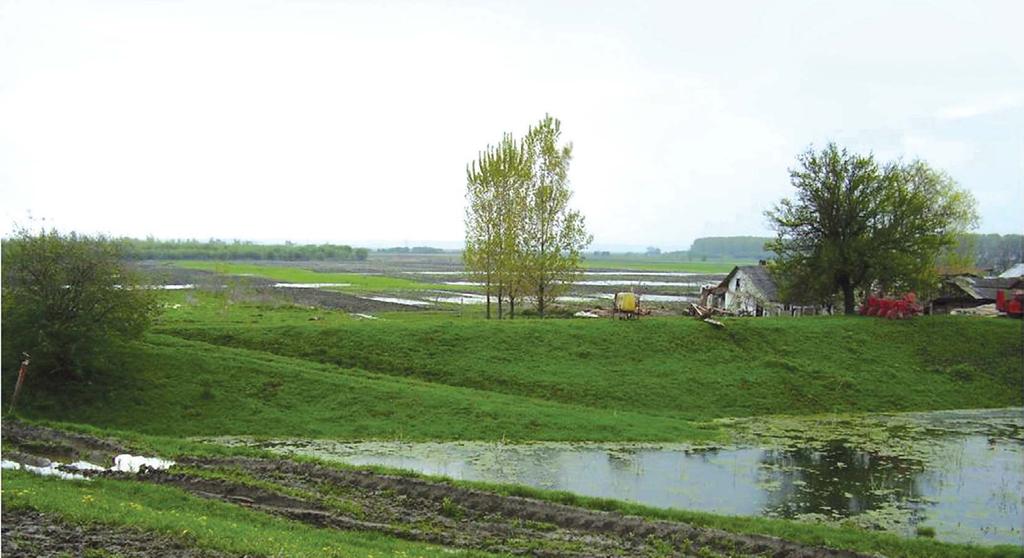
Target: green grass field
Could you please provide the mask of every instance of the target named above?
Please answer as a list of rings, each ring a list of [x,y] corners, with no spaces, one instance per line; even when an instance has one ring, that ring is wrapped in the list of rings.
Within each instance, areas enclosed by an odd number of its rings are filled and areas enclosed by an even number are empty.
[[[90,424],[102,427],[173,436],[220,435],[291,436],[348,439],[481,439],[556,440],[707,439],[713,434],[686,421],[636,412],[587,408],[542,399],[510,395],[492,391],[445,385],[269,354],[265,352],[219,346],[155,334],[124,352],[119,359],[117,374],[95,377],[91,383],[66,387],[58,394],[26,393],[22,405],[26,416]]]
[[[197,449],[183,437],[228,435],[380,440],[724,441],[728,434],[709,421],[720,417],[1001,407],[1024,405],[1021,323],[1013,320],[932,317],[897,322],[857,317],[726,319],[723,330],[683,317],[648,318],[637,321],[540,319],[493,321],[441,312],[382,313],[379,320],[358,320],[340,311],[234,302],[229,296],[199,292],[171,292],[164,295],[169,306],[151,333],[111,355],[108,366],[85,382],[63,383],[48,390],[38,380],[28,384],[19,404],[19,415],[33,420],[66,422],[88,430],[115,431],[164,453]],[[199,545],[239,552],[276,549],[287,555],[314,555],[326,548],[341,555],[436,555],[437,549],[378,536],[324,531],[191,497],[172,489],[119,482],[63,483],[4,471],[4,505],[53,511],[75,522],[99,521],[134,501],[146,511],[133,520],[139,527],[168,533],[189,530]],[[682,520],[742,532],[754,532],[896,556],[1015,555],[1012,549],[981,549],[796,522],[659,510],[522,488],[490,487],[495,490],[648,516]],[[348,282],[366,289],[405,289],[415,281],[354,274],[327,274],[281,267],[191,262],[218,271],[259,274],[282,281]],[[14,376],[5,370],[4,393],[10,394]],[[211,527],[200,534],[204,516]]]

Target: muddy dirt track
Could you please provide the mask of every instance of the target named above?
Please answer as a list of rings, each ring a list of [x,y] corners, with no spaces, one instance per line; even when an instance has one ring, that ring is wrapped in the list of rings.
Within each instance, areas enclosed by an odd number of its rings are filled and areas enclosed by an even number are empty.
[[[4,509],[2,525],[2,553],[4,557],[74,557],[96,555],[138,558],[159,558],[171,556],[186,558],[226,558],[233,555],[192,546],[182,540],[176,538],[139,530],[98,525],[77,525],[66,523],[53,516],[28,510],[18,510],[11,513]]]
[[[92,475],[134,482],[146,482],[177,487],[199,497],[214,499],[326,528],[377,532],[405,539],[494,552],[548,557],[609,556],[744,556],[852,558],[862,556],[852,552],[810,547],[769,537],[737,534],[675,522],[651,520],[489,492],[419,479],[354,470],[344,470],[308,462],[298,462],[277,458],[228,457],[176,457],[177,466],[165,471],[145,469],[137,475],[101,471]],[[49,447],[50,453],[90,455],[114,443],[76,434],[63,440],[59,431],[4,421],[4,442],[26,455],[31,448]]]

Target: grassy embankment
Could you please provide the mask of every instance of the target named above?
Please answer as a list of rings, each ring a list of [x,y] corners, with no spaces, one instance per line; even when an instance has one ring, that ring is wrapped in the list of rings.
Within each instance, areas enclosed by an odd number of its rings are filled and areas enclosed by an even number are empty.
[[[200,296],[197,306],[169,311],[155,332],[123,354],[118,365],[86,384],[69,385],[53,396],[27,389],[21,405],[25,415],[156,434],[291,436],[356,439],[599,440],[708,440],[718,436],[705,422],[717,417],[1012,406],[1022,404],[1021,325],[1015,321],[933,317],[900,322],[863,318],[733,319],[721,331],[690,319],[664,318],[627,322],[608,320],[521,320],[501,322],[426,313],[389,315],[380,320],[355,320],[335,311],[214,304]]]
[[[415,378],[436,386],[465,388],[585,409],[590,413],[625,412],[682,421],[703,421],[717,417],[840,412],[899,411],[1021,405],[1022,374],[1020,324],[1013,321],[934,317],[895,322],[868,318],[734,319],[722,331],[690,319],[666,318],[625,322],[610,320],[524,320],[504,322],[418,316],[373,321],[302,322],[265,327],[258,323],[227,325],[165,322],[161,333],[224,347],[241,348],[400,378]],[[568,439],[592,439],[602,431],[574,431]],[[663,439],[672,436],[660,426],[641,439]]]

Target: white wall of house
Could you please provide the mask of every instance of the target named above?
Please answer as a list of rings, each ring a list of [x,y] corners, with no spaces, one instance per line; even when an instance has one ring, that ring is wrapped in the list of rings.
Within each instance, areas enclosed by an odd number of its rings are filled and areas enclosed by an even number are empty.
[[[770,302],[762,291],[758,289],[747,273],[740,269],[729,280],[724,300],[724,307],[729,310],[740,312],[746,311],[755,314],[759,305],[765,313],[774,314],[781,310],[781,305]]]

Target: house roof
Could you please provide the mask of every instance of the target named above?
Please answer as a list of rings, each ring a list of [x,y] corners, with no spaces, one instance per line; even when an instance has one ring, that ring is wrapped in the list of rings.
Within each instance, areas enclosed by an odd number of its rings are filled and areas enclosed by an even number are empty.
[[[997,291],[1001,289],[1014,289],[1024,287],[1024,280],[1017,278],[1006,278],[1000,277],[978,278],[964,275],[949,278],[945,281],[949,285],[957,287],[969,297],[976,300],[995,300]]]
[[[1000,278],[1017,278],[1024,277],[1024,263],[1018,263],[1011,267],[998,276]]]
[[[779,298],[778,287],[765,265],[746,265],[744,266],[736,266],[719,285],[717,289],[728,290],[729,283],[739,271],[743,271],[757,289],[770,301],[775,302],[780,302]]]

